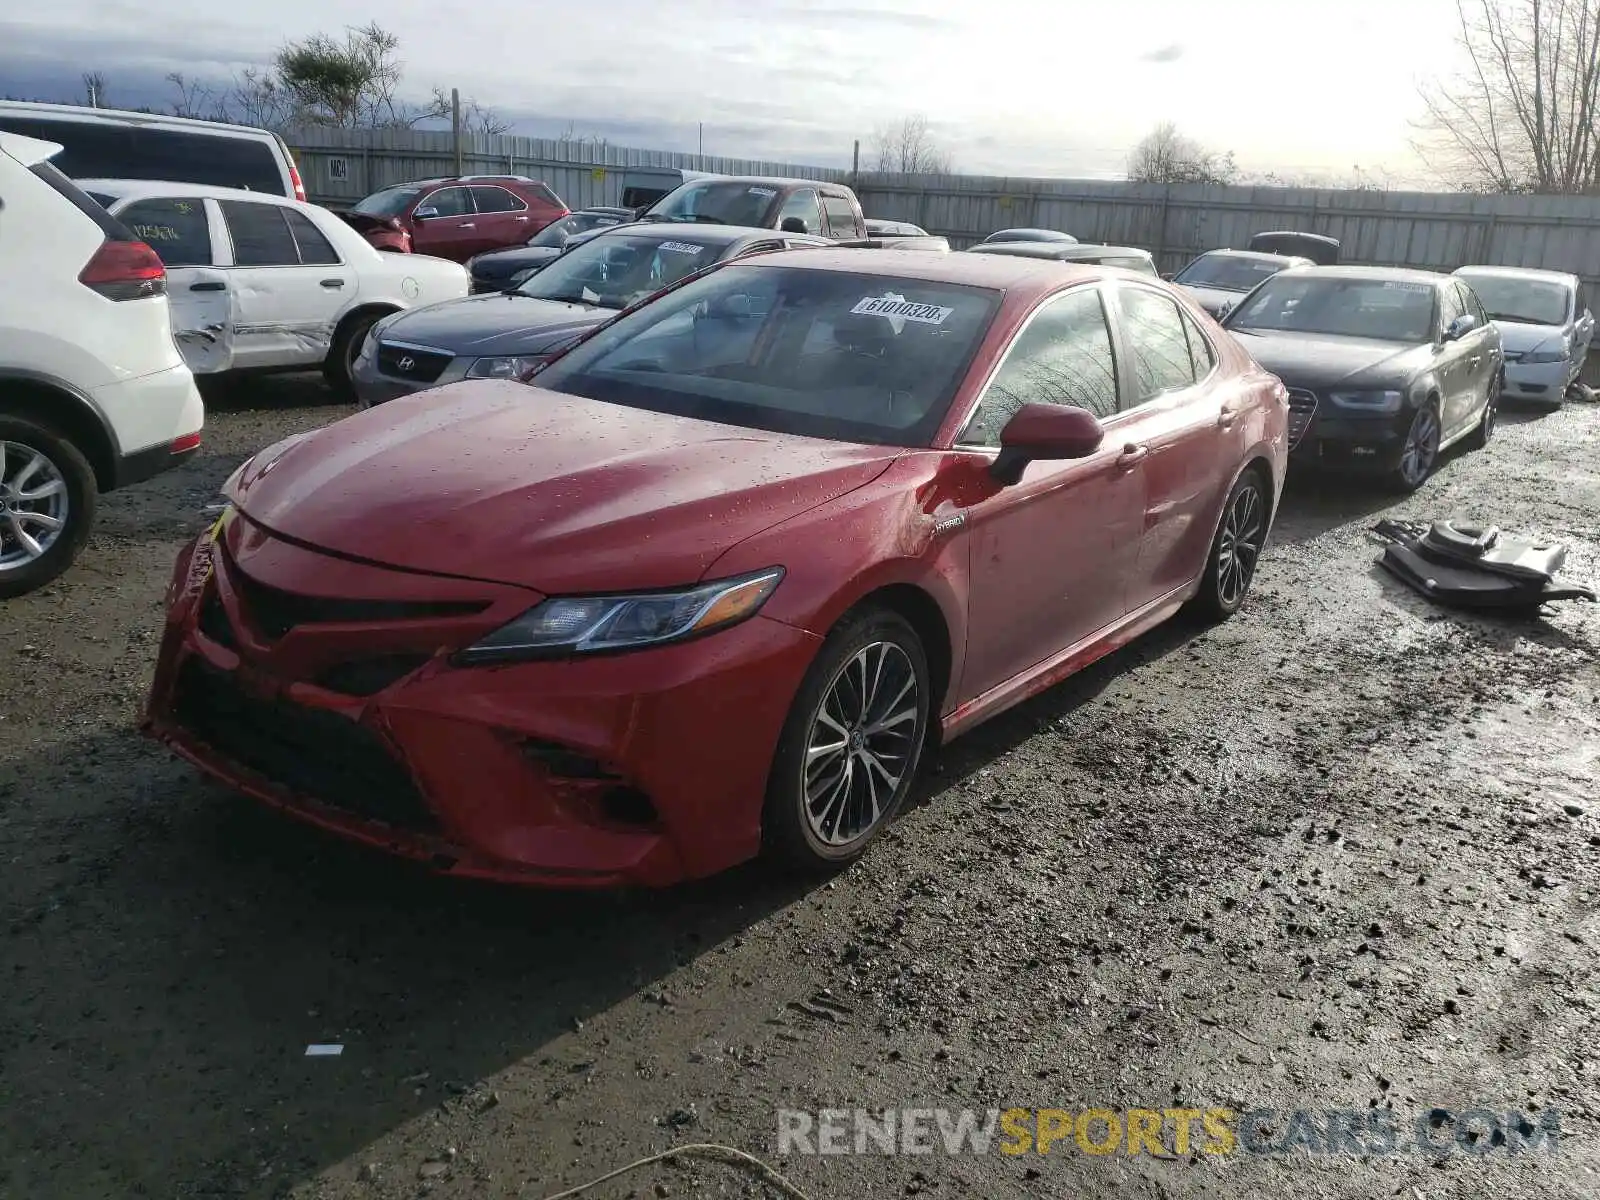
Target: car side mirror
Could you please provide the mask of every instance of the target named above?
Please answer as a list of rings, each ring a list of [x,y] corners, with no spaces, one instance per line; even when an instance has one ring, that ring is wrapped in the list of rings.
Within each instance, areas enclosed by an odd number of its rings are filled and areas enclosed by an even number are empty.
[[[439,217],[439,210],[434,206],[422,206],[413,211],[413,219],[418,220],[424,220]]]
[[[803,219],[796,217],[787,217],[782,220],[779,228],[782,233],[809,234],[809,231]]]
[[[1000,435],[1000,451],[990,469],[991,475],[1004,485],[1013,485],[1019,481],[1027,464],[1036,460],[1067,460],[1087,457],[1099,449],[1104,439],[1104,430],[1097,416],[1082,408],[1039,403],[1028,403],[1019,408],[1002,429]]]
[[[1471,314],[1462,314],[1452,320],[1450,324],[1446,329],[1443,336],[1445,342],[1452,342],[1460,339],[1478,328],[1478,322],[1475,316]]]

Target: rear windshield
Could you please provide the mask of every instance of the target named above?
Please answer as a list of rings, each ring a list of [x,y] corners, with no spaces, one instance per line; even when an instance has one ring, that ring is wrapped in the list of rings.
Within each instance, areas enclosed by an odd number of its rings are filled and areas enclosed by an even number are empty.
[[[1241,292],[1248,291],[1284,269],[1284,263],[1225,254],[1206,254],[1196,259],[1175,277],[1174,282],[1194,286]]]
[[[84,121],[0,114],[0,129],[63,145],[63,151],[51,160],[69,178],[105,178],[159,180],[238,188],[280,195],[292,194],[276,153],[266,140],[229,134],[154,129],[111,122]]]
[[[937,430],[999,306],[999,292],[951,283],[788,267],[735,265],[721,268],[620,318],[551,364],[535,378],[538,386],[615,404],[765,430],[868,444],[926,446]]]
[[[1525,277],[1470,274],[1461,275],[1477,295],[1489,318],[1495,321],[1550,326],[1563,325],[1569,318],[1573,304],[1573,289],[1562,283]]]

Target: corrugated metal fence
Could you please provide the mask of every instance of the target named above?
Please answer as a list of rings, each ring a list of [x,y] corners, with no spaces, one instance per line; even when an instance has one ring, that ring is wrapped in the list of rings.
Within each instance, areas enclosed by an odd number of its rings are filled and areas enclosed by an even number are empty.
[[[1471,196],[1459,194],[1177,185],[967,176],[912,176],[863,173],[854,184],[870,216],[911,221],[964,247],[1008,225],[1064,229],[1083,240],[1140,246],[1155,253],[1162,270],[1174,270],[1205,249],[1243,245],[1257,232],[1288,227],[1340,238],[1347,261],[1447,270],[1469,263],[1541,267],[1578,273],[1600,292],[1600,197]],[[572,206],[617,203],[627,167],[664,166],[725,173],[783,175],[849,181],[849,171],[511,136],[473,136],[463,140],[463,166],[468,173],[521,173],[542,178]],[[327,204],[349,203],[389,183],[454,173],[455,156],[449,132],[401,130],[361,131],[313,129],[289,135],[311,198]]]

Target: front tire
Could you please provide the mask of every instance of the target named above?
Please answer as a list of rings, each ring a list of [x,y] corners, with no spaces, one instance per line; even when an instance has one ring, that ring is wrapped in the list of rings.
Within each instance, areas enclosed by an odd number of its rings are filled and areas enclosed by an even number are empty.
[[[1419,408],[1408,431],[1397,460],[1389,475],[1389,481],[1392,489],[1402,494],[1414,493],[1427,481],[1437,466],[1442,430],[1438,401],[1431,398]]]
[[[1270,500],[1266,483],[1260,471],[1252,468],[1242,474],[1230,492],[1210,550],[1200,589],[1193,602],[1193,609],[1203,620],[1224,621],[1238,611],[1247,595],[1269,528]]]
[[[356,397],[353,375],[354,363],[372,327],[385,313],[364,313],[346,320],[336,331],[323,366],[323,376],[329,387],[347,401],[353,401]]]
[[[910,623],[892,610],[873,606],[848,615],[828,636],[803,680],[781,734],[768,784],[762,832],[769,853],[787,865],[808,874],[835,870],[855,860],[892,820],[912,786],[924,744],[931,706],[930,674],[923,645]]]
[[[16,597],[38,589],[65,572],[76,559],[88,539],[94,520],[98,490],[92,468],[77,447],[48,427],[19,416],[0,414],[0,598]]]

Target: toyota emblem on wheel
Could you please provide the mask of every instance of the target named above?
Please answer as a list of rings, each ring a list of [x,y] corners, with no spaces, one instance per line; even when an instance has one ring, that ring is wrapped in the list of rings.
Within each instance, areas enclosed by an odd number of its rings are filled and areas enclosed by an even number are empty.
[[[405,372],[410,372],[416,365],[414,358],[408,355],[400,358],[397,364],[400,371]]]

